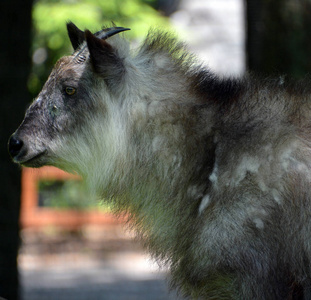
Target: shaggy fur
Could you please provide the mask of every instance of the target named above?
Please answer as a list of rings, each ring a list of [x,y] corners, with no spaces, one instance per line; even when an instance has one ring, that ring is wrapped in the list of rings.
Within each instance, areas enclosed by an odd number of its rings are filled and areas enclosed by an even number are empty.
[[[157,259],[170,267],[172,275],[172,284],[192,299],[310,299],[311,215],[310,183],[311,177],[310,96],[311,86],[308,81],[293,84],[286,82],[284,78],[264,80],[249,76],[239,79],[225,79],[219,78],[196,62],[195,58],[186,51],[184,45],[166,33],[151,31],[139,49],[130,52],[128,42],[118,36],[102,38],[101,34],[111,29],[105,29],[93,35],[88,30],[84,33],[69,22],[68,29],[75,52],[72,56],[63,57],[56,65],[42,91],[27,111],[24,121],[11,138],[8,148],[15,162],[31,167],[53,165],[82,175],[92,190],[113,203],[117,213],[127,212],[144,244]],[[67,95],[67,86],[75,89],[74,95]]]

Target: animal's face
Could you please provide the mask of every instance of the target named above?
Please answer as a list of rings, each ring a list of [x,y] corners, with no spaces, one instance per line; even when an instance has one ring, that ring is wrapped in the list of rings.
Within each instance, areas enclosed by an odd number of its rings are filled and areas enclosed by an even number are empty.
[[[26,112],[25,119],[10,140],[10,151],[14,161],[30,167],[39,167],[46,164],[52,164],[56,162],[58,156],[55,152],[56,148],[60,142],[60,138],[64,140],[75,134],[86,121],[87,116],[94,110],[95,103],[88,92],[92,87],[90,75],[86,76],[85,65],[78,65],[74,63],[72,57],[63,57],[56,65],[41,92],[33,103]]]
[[[111,80],[118,77],[118,68],[112,64],[121,65],[114,54],[111,46],[102,37],[98,38],[88,32],[88,41],[84,45],[84,50],[74,55],[61,58],[55,66],[41,92],[27,111],[23,122],[9,140],[9,151],[14,161],[29,167],[40,167],[44,165],[54,165],[66,169],[73,169],[72,161],[80,161],[84,159],[82,156],[91,151],[94,144],[94,130],[99,131],[103,130],[93,128],[99,115],[104,116],[106,108],[105,104],[111,97],[111,92],[108,84],[115,84]],[[79,48],[79,44],[83,41],[85,35],[70,23],[68,29],[70,38],[75,49]],[[107,61],[107,52],[111,59]]]

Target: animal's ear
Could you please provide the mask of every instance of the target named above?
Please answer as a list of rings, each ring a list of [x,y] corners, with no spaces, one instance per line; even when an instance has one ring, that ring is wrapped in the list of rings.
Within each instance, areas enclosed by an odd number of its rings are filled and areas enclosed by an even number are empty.
[[[82,44],[85,39],[85,37],[84,32],[77,27],[74,23],[70,22],[68,22],[67,25],[67,29],[68,35],[70,39],[72,46],[74,49],[75,50]]]
[[[109,44],[106,40],[98,38],[86,29],[85,33],[88,49],[89,49],[91,62],[95,72],[104,78],[107,84],[110,85],[119,83],[121,81],[125,71],[123,60],[119,56],[115,48]]]

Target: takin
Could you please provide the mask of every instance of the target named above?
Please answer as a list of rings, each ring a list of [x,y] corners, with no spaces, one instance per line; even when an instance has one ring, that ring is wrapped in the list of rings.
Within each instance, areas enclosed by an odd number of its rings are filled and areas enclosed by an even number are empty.
[[[13,161],[24,166],[36,168],[46,165],[55,166],[66,171],[80,174],[91,190],[111,203],[117,215],[125,212],[143,244],[157,261],[170,268],[172,286],[180,291],[181,295],[196,299],[311,299],[311,83],[307,80],[299,82],[288,82],[283,78],[269,79],[257,78],[253,75],[246,75],[241,78],[221,78],[203,66],[187,51],[186,46],[170,34],[152,29],[139,48],[130,50],[129,42],[117,34],[128,29],[120,27],[105,28],[94,34],[87,30],[83,32],[70,22],[66,25],[74,51],[72,55],[63,57],[57,62],[41,92],[30,106],[21,125],[11,137],[8,146]]]

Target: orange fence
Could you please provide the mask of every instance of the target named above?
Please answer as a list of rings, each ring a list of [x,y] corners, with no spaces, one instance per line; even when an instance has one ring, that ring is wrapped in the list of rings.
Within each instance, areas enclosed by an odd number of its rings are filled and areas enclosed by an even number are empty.
[[[104,212],[93,209],[93,210],[80,211],[76,210],[61,210],[53,208],[43,207],[38,207],[39,193],[38,186],[40,180],[66,180],[70,179],[81,180],[80,176],[69,174],[59,169],[52,167],[44,167],[39,169],[35,169],[23,168],[22,173],[22,183],[21,206],[21,225],[23,228],[30,227],[39,227],[53,225],[68,228],[75,229],[87,224],[106,225],[110,225],[120,223],[120,220],[115,218],[111,213]]]

